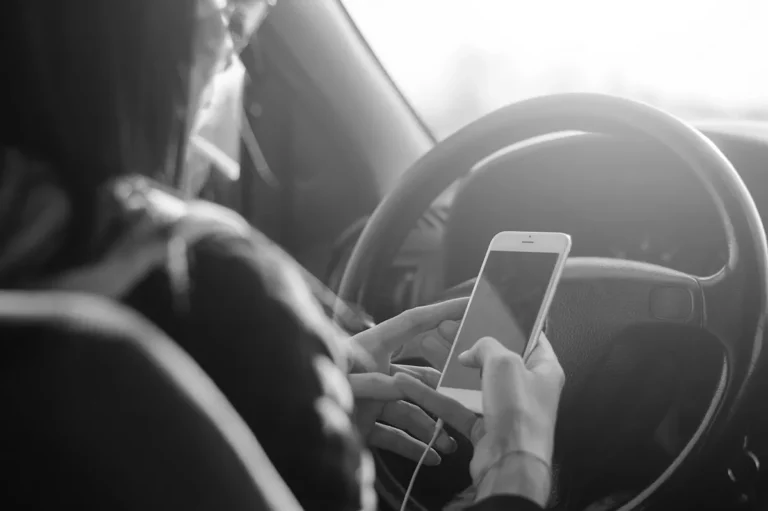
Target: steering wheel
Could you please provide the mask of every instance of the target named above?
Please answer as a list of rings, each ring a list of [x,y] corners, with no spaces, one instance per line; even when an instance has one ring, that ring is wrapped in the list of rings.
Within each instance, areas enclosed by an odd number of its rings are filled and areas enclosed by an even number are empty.
[[[755,371],[762,344],[768,300],[768,249],[765,232],[753,199],[731,163],[713,143],[687,123],[667,113],[641,103],[610,96],[580,93],[545,96],[502,107],[469,125],[438,144],[411,167],[375,210],[357,243],[343,277],[339,293],[341,298],[364,307],[371,303],[379,276],[383,275],[414,224],[441,192],[483,159],[515,143],[554,132],[573,131],[641,137],[660,143],[682,159],[692,174],[702,182],[716,206],[725,231],[729,253],[726,266],[712,276],[699,277],[652,264],[605,258],[573,258],[568,261],[550,312],[549,337],[568,377],[563,399],[568,399],[567,388],[585,369],[590,355],[611,344],[617,331],[651,321],[663,325],[687,325],[702,329],[715,338],[722,349],[722,363],[719,382],[698,428],[670,465],[648,486],[620,509],[631,510],[660,504],[670,491],[680,491],[684,482],[701,468],[705,459],[724,449],[733,435],[732,423]]]

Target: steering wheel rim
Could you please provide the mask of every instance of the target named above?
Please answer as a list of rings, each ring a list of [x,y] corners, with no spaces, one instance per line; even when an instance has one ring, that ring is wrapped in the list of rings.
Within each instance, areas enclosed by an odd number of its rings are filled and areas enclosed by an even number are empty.
[[[620,509],[629,510],[656,503],[660,494],[676,486],[690,474],[714,444],[711,440],[721,437],[727,430],[753,377],[761,349],[768,301],[768,246],[760,217],[751,195],[731,163],[713,143],[693,127],[666,112],[632,100],[597,94],[560,94],[535,98],[510,105],[488,114],[441,142],[412,166],[375,210],[359,239],[342,278],[339,295],[344,301],[365,306],[370,299],[376,276],[390,263],[418,218],[445,188],[470,170],[478,162],[510,145],[553,132],[578,131],[649,138],[665,146],[678,156],[703,184],[716,206],[725,232],[729,253],[727,265],[717,274],[701,278],[654,265],[611,259],[579,259],[566,268],[562,281],[591,282],[601,291],[587,296],[603,296],[609,282],[636,286],[630,319],[645,305],[647,310],[657,289],[676,289],[678,298],[690,295],[690,312],[683,321],[702,327],[714,335],[723,347],[724,356],[721,380],[700,426],[671,465],[649,486]],[[624,298],[613,293],[604,304],[610,312],[613,301]],[[557,352],[556,336],[551,334]],[[571,308],[571,319],[578,321]]]

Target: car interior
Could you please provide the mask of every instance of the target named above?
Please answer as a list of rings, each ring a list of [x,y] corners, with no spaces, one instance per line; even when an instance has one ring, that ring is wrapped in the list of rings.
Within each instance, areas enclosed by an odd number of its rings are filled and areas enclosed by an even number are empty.
[[[740,79],[765,84],[749,112],[709,97],[703,118],[668,105],[662,99],[567,82],[539,90],[535,82],[519,95],[472,111],[448,98],[441,104],[458,118],[437,128],[385,61],[395,58],[375,44],[386,30],[403,48],[409,39],[390,25],[374,36],[369,21],[386,10],[416,27],[419,2],[437,5],[431,24],[442,23],[441,10],[492,9],[505,0],[460,6],[458,2],[342,0],[278,1],[242,56],[249,78],[245,90],[245,121],[256,139],[264,161],[242,146],[240,178],[234,184],[214,172],[200,195],[232,208],[284,248],[355,311],[378,322],[417,305],[469,294],[490,240],[499,231],[556,231],[570,234],[574,244],[545,327],[568,377],[558,418],[552,510],[761,509],[768,507],[768,478],[761,464],[768,451],[767,370],[763,346],[768,308],[768,248],[764,226],[768,216],[768,79],[751,70]],[[0,324],[11,347],[2,372],[8,416],[26,434],[3,443],[7,462],[19,468],[7,483],[21,486],[33,510],[36,494],[47,491],[78,500],[88,493],[86,460],[100,459],[116,483],[108,495],[88,496],[108,507],[154,509],[159,498],[173,509],[300,509],[253,436],[212,382],[181,349],[132,311],[88,297],[7,295],[0,299]],[[470,484],[471,443],[461,438],[459,449],[436,467],[422,468],[408,510],[441,509]],[[374,452],[380,510],[399,509],[415,464],[390,453]],[[768,7],[746,0],[727,4],[750,20],[768,22]],[[140,477],[124,469],[130,457],[153,469]],[[73,339],[54,339],[47,332],[50,325],[67,325]],[[467,65],[465,82],[488,80],[482,72]],[[689,9],[715,9],[708,3],[686,3]],[[429,83],[438,97],[447,84]],[[429,27],[419,26],[421,38],[432,38]],[[128,374],[146,374],[139,387]],[[119,435],[126,420],[135,434]],[[22,401],[39,403],[32,415]]]

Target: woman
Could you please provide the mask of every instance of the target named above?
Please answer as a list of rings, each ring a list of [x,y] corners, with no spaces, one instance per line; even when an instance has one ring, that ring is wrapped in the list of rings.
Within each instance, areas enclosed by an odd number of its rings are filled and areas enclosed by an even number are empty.
[[[433,371],[390,365],[390,354],[402,344],[432,334],[450,339],[467,303],[461,299],[412,310],[348,340],[327,320],[305,281],[306,274],[290,258],[230,211],[204,203],[183,201],[144,176],[171,183],[183,173],[189,139],[202,107],[210,101],[212,79],[236,57],[228,24],[236,12],[252,14],[266,5],[258,0],[133,0],[129,2],[33,0],[9,0],[3,4],[6,94],[2,95],[2,166],[0,170],[0,285],[7,288],[56,288],[88,291],[124,300],[161,327],[200,363],[251,427],[277,468],[305,509],[374,509],[372,464],[362,441],[414,457],[425,445],[379,420],[399,426],[428,441],[435,423],[408,399],[431,411],[472,439],[477,448],[470,468],[477,492],[476,509],[538,509],[547,499],[555,417],[563,375],[552,350],[544,337],[528,367],[494,340],[483,340],[461,358],[465,364],[483,369],[485,418],[481,419],[429,388],[437,375]],[[451,451],[453,441],[443,433],[436,443],[437,450]],[[426,462],[439,463],[437,451]]]

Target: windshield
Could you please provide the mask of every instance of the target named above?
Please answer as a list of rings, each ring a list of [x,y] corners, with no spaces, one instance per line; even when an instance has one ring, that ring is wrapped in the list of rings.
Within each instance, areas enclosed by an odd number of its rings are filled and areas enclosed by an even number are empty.
[[[768,0],[342,0],[348,12],[392,79],[435,135],[441,139],[484,114],[513,101],[542,94],[587,91],[614,94],[650,103],[687,119],[716,118],[768,120]]]

